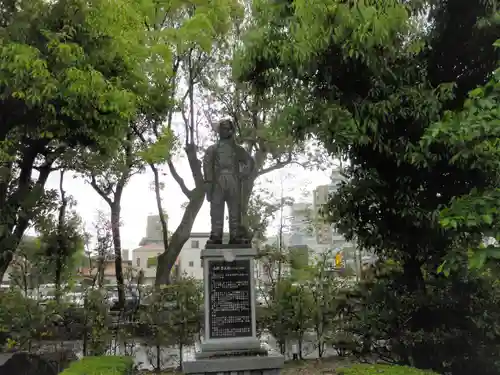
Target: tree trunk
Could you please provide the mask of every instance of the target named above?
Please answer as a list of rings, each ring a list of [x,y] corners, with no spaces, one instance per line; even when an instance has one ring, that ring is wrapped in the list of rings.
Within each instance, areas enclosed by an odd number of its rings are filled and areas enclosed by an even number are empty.
[[[170,284],[171,276],[171,271],[183,246],[190,237],[192,228],[197,215],[203,204],[205,196],[205,192],[203,187],[197,187],[191,191],[191,196],[183,215],[181,222],[173,234],[170,241],[168,249],[165,252],[158,256],[158,266],[156,276],[155,285],[157,286]]]
[[[158,345],[156,347],[157,354],[156,361],[156,365],[155,372],[160,373],[161,371],[161,356],[162,352],[161,347],[162,346]]]
[[[61,170],[60,175],[60,181],[59,188],[60,192],[61,204],[59,209],[58,222],[57,234],[58,242],[58,247],[56,253],[55,276],[55,285],[56,289],[55,294],[55,298],[56,302],[59,302],[61,294],[61,286],[62,270],[64,266],[64,260],[68,253],[67,245],[65,240],[64,233],[66,212],[68,201],[63,188],[64,174],[64,170]]]
[[[122,263],[121,246],[120,223],[120,219],[121,209],[120,202],[121,196],[117,198],[115,193],[115,200],[111,206],[111,226],[114,250],[115,260],[115,271],[118,290],[118,305],[121,311],[125,306],[125,297],[124,280]]]
[[[301,333],[298,340],[299,354],[299,359],[302,360],[303,360],[303,333]]]
[[[405,282],[406,286],[407,284],[408,289],[411,293],[420,292],[425,292],[425,283],[422,272],[420,262],[413,257],[405,260],[403,264],[403,270]]]
[[[111,227],[114,252],[115,266],[115,273],[118,290],[118,305],[121,312],[124,313],[125,301],[125,294],[123,270],[122,264],[120,224],[121,212],[121,201],[124,189],[130,177],[133,165],[133,151],[132,147],[133,135],[130,130],[125,141],[125,152],[126,162],[117,182],[112,197],[98,184],[95,175],[91,175],[90,184],[99,195],[103,198],[110,208],[111,214]]]
[[[104,265],[105,259],[103,254],[102,253],[99,257],[97,269],[97,283],[98,289],[101,289],[103,287],[104,283]]]
[[[38,155],[37,147],[27,147],[24,152],[23,160],[20,166],[20,173],[16,189],[11,194],[6,188],[2,188],[2,196],[0,196],[0,200],[3,204],[0,210],[0,280],[3,280],[4,275],[10,264],[21,240],[30,222],[33,218],[33,214],[30,208],[35,206],[43,194],[45,185],[51,171],[51,167],[55,158],[52,156],[47,156],[47,161],[40,169],[39,177],[33,187],[31,177],[35,160]],[[33,202],[32,207],[22,207],[23,202]]]
[[[158,168],[152,163],[149,164],[154,176],[154,182],[155,196],[157,207],[159,217],[162,228],[162,236],[164,248],[164,252],[169,248],[169,244],[168,231],[165,215],[162,204],[161,193],[161,189]],[[158,259],[157,267],[161,267],[159,265],[160,261]]]
[[[180,357],[179,364],[180,364],[179,369],[181,373],[183,371],[183,367],[182,365],[183,361],[182,358],[183,360],[183,355],[184,349],[183,344],[180,344],[179,347],[179,359]]]

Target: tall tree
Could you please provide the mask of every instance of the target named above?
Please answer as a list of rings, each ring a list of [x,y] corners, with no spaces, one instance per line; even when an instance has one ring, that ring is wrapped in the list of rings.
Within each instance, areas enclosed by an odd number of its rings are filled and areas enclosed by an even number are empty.
[[[456,110],[462,107],[468,91],[486,82],[498,63],[492,44],[499,35],[498,16],[495,4],[482,1],[372,2],[345,3],[326,1],[310,2],[304,1],[269,3],[265,1],[256,3],[260,23],[247,37],[240,64],[240,76],[262,90],[282,90],[302,101],[303,105],[288,110],[290,132],[299,137],[314,135],[320,137],[330,152],[346,154],[351,164],[347,171],[348,179],[333,197],[330,209],[331,218],[348,239],[355,237],[361,248],[375,250],[382,259],[392,258],[396,265],[365,294],[365,316],[379,321],[365,321],[366,340],[386,338],[390,341],[389,350],[394,360],[439,371],[466,374],[478,370],[485,374],[496,374],[494,348],[498,348],[498,336],[483,336],[482,325],[492,325],[498,315],[493,303],[485,297],[492,284],[462,266],[446,281],[435,272],[447,255],[455,249],[459,235],[450,228],[443,230],[438,221],[440,209],[456,197],[467,194],[473,186],[480,191],[490,184],[492,177],[483,169],[472,169],[450,162],[455,154],[446,144],[435,143],[431,151],[434,156],[427,165],[417,162],[422,137],[431,124],[441,119],[444,110]],[[445,351],[447,344],[460,346],[461,357]],[[464,312],[486,310],[491,313],[471,316]],[[418,22],[429,9],[427,23]],[[466,344],[462,338],[465,334],[472,339]],[[419,334],[423,331],[432,333],[423,338]]]
[[[55,162],[66,151],[79,146],[88,147],[98,152],[105,153],[115,148],[116,140],[122,139],[130,119],[135,113],[143,89],[149,78],[143,69],[147,48],[144,20],[150,9],[147,2],[130,2],[102,0],[84,2],[72,0],[46,1],[18,1],[5,0],[0,3],[0,37],[2,41],[0,49],[0,211],[0,277],[4,274],[23,235],[35,216],[42,210],[39,203],[44,194],[45,184]]]
[[[462,109],[457,111],[448,111],[441,120],[428,128],[421,141],[423,152],[415,156],[419,163],[429,166],[436,160],[440,160],[441,156],[435,151],[445,147],[450,150],[451,158],[449,162],[457,167],[472,170],[483,171],[489,178],[484,186],[471,185],[464,195],[452,200],[440,213],[440,224],[446,229],[457,230],[460,234],[458,252],[450,254],[439,268],[447,273],[461,264],[465,254],[469,260],[469,265],[474,268],[482,268],[491,258],[500,259],[498,244],[500,240],[500,230],[498,218],[500,207],[500,195],[499,184],[500,170],[498,144],[500,137],[500,58],[496,69],[491,78],[485,85],[481,85],[470,91]],[[500,39],[495,42],[495,48],[500,48]]]
[[[241,11],[237,1],[229,0],[220,0],[215,2],[177,3],[167,8],[160,3],[156,4],[156,18],[147,24],[149,30],[157,36],[157,42],[172,57],[167,63],[169,70],[162,80],[157,80],[163,87],[163,97],[170,105],[166,115],[158,114],[146,115],[134,126],[137,134],[146,148],[143,156],[153,173],[158,210],[162,226],[165,251],[159,256],[156,285],[170,282],[170,272],[182,247],[189,237],[195,218],[201,207],[204,199],[204,185],[200,162],[198,158],[199,144],[198,124],[195,108],[195,91],[204,65],[209,58],[211,49],[226,33],[233,19]],[[160,177],[160,165],[165,162],[174,178],[188,199],[184,215],[179,226],[169,239],[166,229],[166,220],[160,197],[161,184]],[[176,144],[184,152],[189,164],[195,187],[190,189],[178,172],[173,162],[171,149]],[[183,125],[177,128],[174,118],[174,113],[182,113]]]
[[[75,273],[77,267],[76,263],[83,252],[84,240],[81,219],[76,212],[72,209],[75,203],[71,197],[67,195],[63,185],[64,181],[65,171],[61,169],[59,187],[60,203],[56,213],[49,215],[44,219],[40,218],[36,223],[36,227],[41,234],[40,239],[40,253],[38,257],[45,264],[40,270],[47,275],[53,276],[51,282],[55,283],[55,295],[57,302],[62,295],[62,285],[63,281],[67,282]]]
[[[126,136],[121,142],[120,147],[111,158],[103,159],[100,155],[96,155],[92,153],[85,155],[80,154],[79,159],[81,166],[79,169],[85,177],[87,181],[92,187],[107,204],[110,210],[110,221],[114,252],[115,269],[118,292],[118,303],[121,308],[125,306],[125,296],[124,279],[122,265],[122,253],[120,228],[121,224],[121,202],[124,190],[131,177],[135,174],[143,171],[143,164],[141,159],[137,154],[137,145],[136,138],[131,128]]]
[[[237,87],[231,77],[231,67],[232,51],[238,40],[242,17],[240,3],[226,0],[192,10],[190,6],[170,9],[162,27],[170,32],[180,24],[187,27],[178,29],[179,40],[184,41],[172,48],[174,55],[169,93],[174,104],[164,127],[157,120],[149,139],[145,136],[145,142],[150,144],[156,142],[168,132],[177,139],[177,144],[185,153],[194,187],[190,188],[185,176],[181,176],[171,154],[166,154],[165,161],[172,176],[188,200],[181,222],[173,232],[170,241],[165,238],[165,252],[159,256],[156,284],[168,283],[171,270],[184,244],[188,239],[194,222],[204,200],[205,193],[200,158],[211,129],[215,117],[230,116],[238,126],[238,132],[240,140],[252,154],[257,166],[255,174],[248,180],[243,201],[243,210],[247,210],[253,188],[258,177],[299,160],[296,155],[303,149],[296,146],[290,137],[284,137],[276,121],[272,122],[267,119],[266,114],[280,105],[277,100],[269,102],[270,97],[256,104],[257,96],[252,94],[249,87]],[[211,22],[209,29],[215,32],[194,38],[195,33],[184,34],[190,29],[207,23]],[[157,169],[161,159],[151,165],[156,181]],[[174,119],[178,113],[183,121],[178,126]]]

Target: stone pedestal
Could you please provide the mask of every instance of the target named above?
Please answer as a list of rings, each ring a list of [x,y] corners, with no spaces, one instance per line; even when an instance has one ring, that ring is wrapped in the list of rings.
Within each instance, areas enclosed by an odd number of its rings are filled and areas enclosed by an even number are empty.
[[[202,375],[214,374],[241,375],[277,375],[284,362],[283,356],[270,351],[262,346],[256,334],[256,315],[255,311],[256,299],[254,273],[254,259],[257,254],[255,249],[245,247],[238,248],[226,245],[217,245],[216,247],[203,249],[201,254],[204,270],[205,324],[204,339],[194,352],[186,352],[182,360],[184,373]]]

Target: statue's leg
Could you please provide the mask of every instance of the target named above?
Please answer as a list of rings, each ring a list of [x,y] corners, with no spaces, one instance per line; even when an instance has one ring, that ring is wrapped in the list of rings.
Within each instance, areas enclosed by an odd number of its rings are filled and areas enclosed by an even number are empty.
[[[231,175],[231,181],[229,181],[226,198],[228,206],[229,226],[230,239],[229,243],[233,244],[237,244],[242,243],[241,233],[240,232],[242,212],[241,211],[241,188],[237,177]]]
[[[224,208],[224,192],[222,187],[220,184],[216,184],[213,191],[212,198],[210,206],[211,226],[211,232],[209,240],[206,242],[209,244],[222,244],[223,232]]]

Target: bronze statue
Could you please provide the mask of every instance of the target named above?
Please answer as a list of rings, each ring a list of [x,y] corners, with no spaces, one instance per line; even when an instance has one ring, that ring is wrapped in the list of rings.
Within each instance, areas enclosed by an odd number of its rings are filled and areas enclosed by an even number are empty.
[[[218,124],[219,141],[207,148],[203,161],[203,166],[207,199],[210,203],[211,227],[211,233],[207,244],[222,244],[225,203],[227,203],[229,220],[229,244],[246,244],[250,242],[246,229],[242,224],[244,194],[242,194],[245,181],[253,172],[254,166],[253,158],[244,148],[237,144],[234,138],[235,129],[232,120],[223,120]]]

